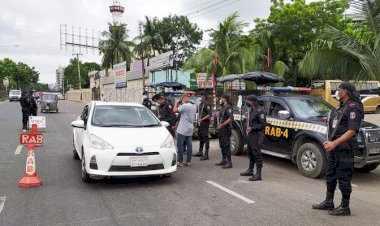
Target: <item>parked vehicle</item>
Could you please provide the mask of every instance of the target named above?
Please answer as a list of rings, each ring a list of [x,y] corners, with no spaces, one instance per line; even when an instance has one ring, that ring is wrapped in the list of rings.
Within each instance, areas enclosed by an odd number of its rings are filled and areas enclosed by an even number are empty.
[[[21,90],[10,90],[9,93],[8,98],[9,96],[9,100],[10,102],[15,101],[19,101],[21,97],[22,93],[21,94]]]
[[[71,123],[73,127],[73,142],[74,148],[73,159],[81,159],[82,165],[81,169],[82,181],[87,182],[93,179],[100,179],[106,177],[134,177],[160,175],[165,176],[169,176],[177,170],[176,159],[177,159],[176,150],[173,137],[165,127],[170,125],[166,122],[160,122],[154,114],[141,104],[93,101],[84,107],[82,114],[77,120]]]
[[[40,104],[40,111],[42,112],[46,111],[47,112],[57,112],[59,111],[58,104],[58,96],[54,94],[49,93],[45,93],[42,97]]]

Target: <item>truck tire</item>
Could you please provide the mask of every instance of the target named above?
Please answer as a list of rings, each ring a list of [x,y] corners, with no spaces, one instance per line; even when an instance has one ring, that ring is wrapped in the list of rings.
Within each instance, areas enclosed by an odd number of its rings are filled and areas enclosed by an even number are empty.
[[[325,174],[327,164],[326,155],[325,157],[324,151],[318,144],[314,143],[306,143],[302,145],[301,145],[297,152],[297,166],[299,171],[302,175],[307,177],[310,178],[316,178],[324,176]]]
[[[368,173],[376,169],[379,165],[379,163],[373,163],[371,164],[366,165],[362,168],[355,168],[356,173],[357,172],[364,173]]]
[[[243,141],[240,133],[237,129],[233,129],[232,131],[231,138],[231,154],[234,155],[240,155],[242,153],[244,145],[243,146]]]

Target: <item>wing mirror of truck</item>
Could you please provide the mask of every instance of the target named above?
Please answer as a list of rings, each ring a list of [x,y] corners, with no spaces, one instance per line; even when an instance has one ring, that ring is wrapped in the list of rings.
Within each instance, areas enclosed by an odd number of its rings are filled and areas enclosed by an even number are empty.
[[[290,118],[290,114],[289,111],[285,110],[280,110],[278,113],[279,118],[282,119],[289,119]]]

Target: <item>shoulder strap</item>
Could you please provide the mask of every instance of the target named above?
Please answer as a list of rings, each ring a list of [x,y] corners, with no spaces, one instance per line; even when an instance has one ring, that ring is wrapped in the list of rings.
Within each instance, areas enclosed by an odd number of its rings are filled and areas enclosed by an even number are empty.
[[[333,138],[337,130],[337,127],[338,129],[340,123],[343,116],[346,112],[348,108],[349,103],[347,103],[343,109],[342,113],[338,119],[337,123],[331,135],[331,139]]]

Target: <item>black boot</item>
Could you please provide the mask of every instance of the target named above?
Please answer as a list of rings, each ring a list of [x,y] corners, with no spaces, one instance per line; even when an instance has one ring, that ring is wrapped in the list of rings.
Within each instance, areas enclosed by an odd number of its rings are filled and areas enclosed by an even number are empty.
[[[258,181],[262,180],[261,174],[262,168],[261,166],[257,166],[256,164],[256,174],[250,178],[249,177],[249,181]]]
[[[240,176],[253,176],[253,169],[250,168],[245,171],[240,173]]]
[[[342,216],[347,216],[351,215],[351,212],[349,206],[349,200],[342,199],[341,205],[334,209],[329,211],[328,212],[329,215]]]
[[[226,163],[226,158],[224,154],[222,157],[222,160],[214,165],[217,166],[221,166],[226,164],[227,162]]]
[[[200,160],[208,160],[209,158],[208,153],[209,155],[209,151],[207,148],[205,151],[205,155],[204,153],[203,157],[200,158]]]
[[[328,193],[327,191],[326,195],[326,199],[322,202],[319,204],[314,204],[312,205],[312,209],[323,210],[333,210],[334,208],[333,197],[334,199],[334,193]]]
[[[233,168],[232,167],[231,155],[228,155],[227,158],[226,164],[221,167],[223,169]]]
[[[203,152],[201,150],[199,151],[195,154],[192,155],[195,157],[202,157],[203,156]]]

